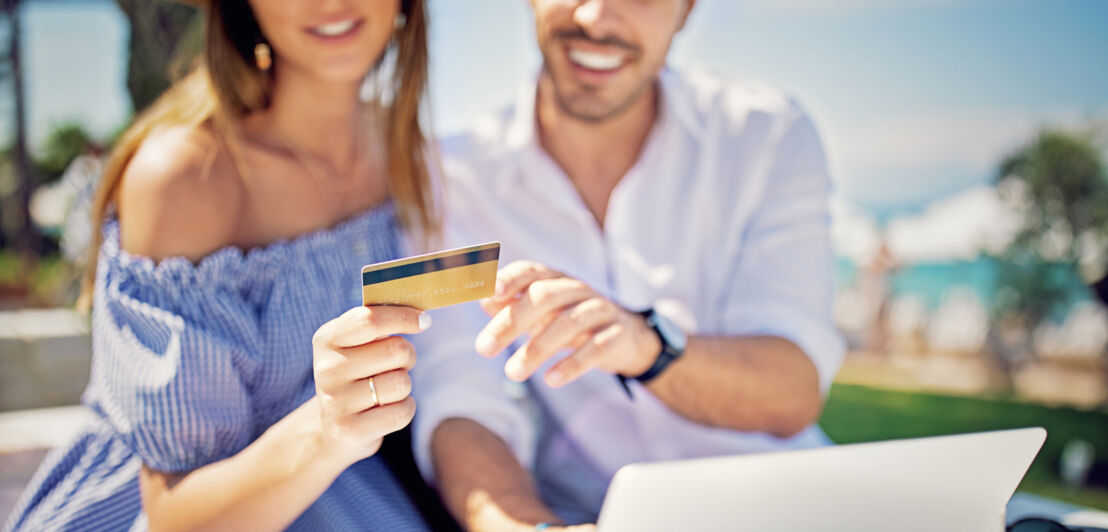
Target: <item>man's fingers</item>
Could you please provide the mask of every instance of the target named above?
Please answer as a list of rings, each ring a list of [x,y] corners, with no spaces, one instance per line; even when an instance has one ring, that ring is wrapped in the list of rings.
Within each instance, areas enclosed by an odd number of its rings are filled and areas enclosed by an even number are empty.
[[[479,301],[480,306],[490,317],[494,316],[511,303],[535,281],[564,277],[561,273],[550,269],[540,263],[529,261],[515,261],[498,271],[495,291],[493,296]]]
[[[398,306],[374,306],[370,307],[355,307],[320,327],[313,338],[313,345],[332,348],[343,348],[364,345],[384,337],[399,334],[414,334],[425,330],[430,324],[430,317],[417,309]]]
[[[512,302],[514,300],[508,299],[502,299],[487,298],[479,300],[478,302],[483,311],[491,318]]]
[[[531,284],[524,295],[499,311],[479,334],[475,342],[475,349],[482,355],[488,357],[496,355],[519,336],[531,329],[548,314],[588,298],[596,294],[588,286],[576,279],[562,278],[540,280]]]
[[[614,307],[601,298],[594,297],[581,302],[555,315],[548,325],[540,330],[532,333],[531,339],[510,358],[504,369],[509,378],[521,382],[527,379],[555,354],[565,348],[579,347],[591,336],[591,332],[612,322],[615,318]]]
[[[529,261],[514,261],[498,271],[494,295],[479,301],[480,306],[490,317],[495,315],[512,302],[535,281],[563,277],[561,273],[553,270],[540,263]]]
[[[547,385],[555,388],[563,386],[580,377],[590,370],[598,366],[607,354],[613,339],[620,333],[618,324],[613,324],[597,333],[579,349],[556,364],[547,372],[544,378]]]
[[[564,276],[559,272],[555,271],[540,263],[529,261],[515,261],[502,268],[497,275],[495,294],[489,300],[501,302],[511,300],[533,282],[543,279],[550,279]]]
[[[590,330],[589,332],[581,333],[569,343],[568,348],[575,350],[579,349],[585,345],[591,338],[593,333]]]

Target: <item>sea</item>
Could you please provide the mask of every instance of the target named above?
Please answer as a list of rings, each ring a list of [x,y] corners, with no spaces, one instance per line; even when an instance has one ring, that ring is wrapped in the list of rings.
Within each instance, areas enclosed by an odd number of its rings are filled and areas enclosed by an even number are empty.
[[[941,262],[923,262],[901,266],[890,273],[890,290],[893,298],[909,296],[918,300],[930,311],[937,309],[943,302],[945,297],[954,290],[967,289],[992,313],[998,309],[998,296],[1003,290],[999,277],[1000,266],[996,258],[983,255],[974,260],[965,260]],[[1050,317],[1054,321],[1061,321],[1075,305],[1093,300],[1093,293],[1073,270],[1063,265],[1056,265],[1050,270],[1066,288],[1065,296]],[[841,289],[859,283],[861,269],[847,258],[839,258],[836,262],[836,284]]]

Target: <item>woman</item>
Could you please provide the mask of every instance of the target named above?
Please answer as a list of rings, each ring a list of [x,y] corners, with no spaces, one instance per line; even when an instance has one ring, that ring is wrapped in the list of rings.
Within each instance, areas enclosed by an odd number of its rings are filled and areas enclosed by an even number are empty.
[[[383,436],[407,426],[414,412],[407,372],[415,362],[412,346],[396,334],[419,333],[430,320],[414,309],[359,306],[359,267],[398,255],[400,232],[431,236],[436,229],[418,110],[426,79],[426,27],[422,0],[208,0],[205,56],[195,70],[162,97],[120,140],[99,188],[95,222],[104,229],[94,279],[92,377],[84,399],[97,417],[68,448],[56,450],[41,466],[6,528],[22,530],[73,529],[249,530],[354,528],[387,530],[424,529],[426,525],[376,454]],[[368,72],[377,81],[379,98],[367,104],[358,98]]]

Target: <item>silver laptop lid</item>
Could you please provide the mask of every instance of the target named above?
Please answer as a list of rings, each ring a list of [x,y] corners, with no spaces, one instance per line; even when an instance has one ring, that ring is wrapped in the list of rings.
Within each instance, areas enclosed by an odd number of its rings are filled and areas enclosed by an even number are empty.
[[[1003,510],[1045,440],[1046,432],[1042,427],[994,432],[849,445],[798,451],[629,465],[617,472],[607,494],[598,522],[599,531],[749,530],[754,531],[987,531],[1003,530]]]

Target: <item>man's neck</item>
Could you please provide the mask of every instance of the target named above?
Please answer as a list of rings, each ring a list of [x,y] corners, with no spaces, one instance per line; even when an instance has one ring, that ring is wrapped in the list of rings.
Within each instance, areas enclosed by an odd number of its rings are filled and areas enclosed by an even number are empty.
[[[568,176],[598,223],[602,228],[610,195],[620,180],[633,166],[638,159],[657,115],[657,87],[652,86],[641,94],[630,106],[618,115],[599,122],[588,122],[568,115],[556,101],[551,80],[545,73],[540,78],[536,101],[536,120],[541,145]]]

